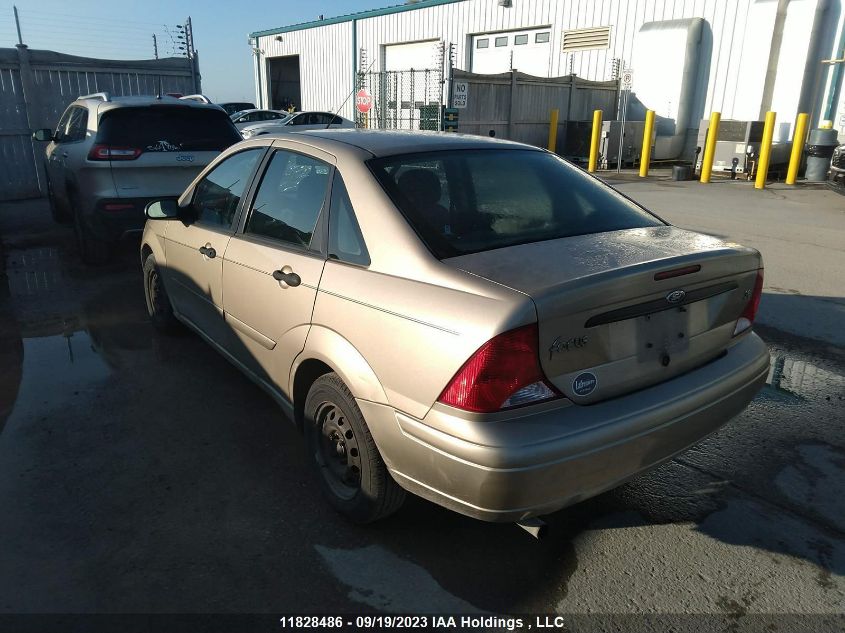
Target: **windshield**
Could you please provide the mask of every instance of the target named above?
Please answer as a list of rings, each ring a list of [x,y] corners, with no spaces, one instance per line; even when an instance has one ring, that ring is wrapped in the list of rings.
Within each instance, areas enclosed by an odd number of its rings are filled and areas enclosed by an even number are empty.
[[[230,115],[237,112],[246,110],[255,109],[254,104],[246,102],[229,102],[225,103],[218,104]]]
[[[370,169],[404,216],[435,256],[444,258],[520,244],[586,234],[662,225],[660,220],[579,169],[551,154],[533,150],[459,150],[387,157],[368,161]]]
[[[187,151],[221,151],[242,139],[228,116],[218,109],[177,106],[150,106],[116,109],[104,113],[100,122],[96,142],[115,146],[137,148],[146,152]]]

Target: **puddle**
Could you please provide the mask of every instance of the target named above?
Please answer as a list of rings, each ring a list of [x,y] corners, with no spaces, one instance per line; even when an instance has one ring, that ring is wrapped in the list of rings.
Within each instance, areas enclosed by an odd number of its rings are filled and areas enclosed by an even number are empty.
[[[769,374],[766,382],[769,388],[775,392],[803,399],[818,398],[831,401],[845,401],[845,376],[828,371],[806,361],[798,360],[782,354],[773,354]]]
[[[65,409],[85,400],[96,392],[101,383],[110,376],[111,372],[108,365],[95,350],[91,338],[84,330],[58,335],[23,339],[23,363],[21,381],[16,401],[6,425],[6,430],[33,418],[43,419],[52,415],[61,416]]]

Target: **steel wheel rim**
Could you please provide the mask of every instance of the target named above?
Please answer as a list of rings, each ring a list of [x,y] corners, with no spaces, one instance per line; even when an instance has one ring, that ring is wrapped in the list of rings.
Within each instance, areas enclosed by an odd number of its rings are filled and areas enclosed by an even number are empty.
[[[163,290],[161,287],[161,282],[157,270],[153,269],[148,275],[147,288],[147,296],[148,306],[151,316],[157,316],[161,315],[163,306],[162,307]]]
[[[338,406],[330,401],[320,405],[317,410],[315,430],[317,443],[315,456],[321,468],[322,475],[335,495],[343,499],[351,499],[360,490],[361,476],[361,462],[360,451],[356,435],[349,421]]]

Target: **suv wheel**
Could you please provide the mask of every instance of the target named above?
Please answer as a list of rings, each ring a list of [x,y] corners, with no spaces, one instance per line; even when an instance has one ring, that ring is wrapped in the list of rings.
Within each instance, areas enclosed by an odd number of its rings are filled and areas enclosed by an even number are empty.
[[[334,372],[319,377],[310,388],[305,405],[305,441],[310,461],[316,470],[324,494],[334,508],[357,523],[367,523],[386,517],[399,509],[404,501],[405,492],[391,477],[380,455],[367,425],[351,393],[341,379]]]
[[[78,210],[74,209],[74,229],[77,243],[82,261],[87,264],[98,266],[107,263],[111,257],[111,244],[92,235],[90,231],[84,223]]]
[[[67,211],[60,208],[55,199],[51,181],[48,176],[46,179],[47,191],[47,196],[51,215],[54,221],[60,224],[68,224],[73,219]]]
[[[173,313],[173,309],[165,288],[160,271],[156,263],[154,255],[150,254],[143,262],[143,279],[147,309],[150,320],[156,329],[166,332],[172,332],[176,329],[178,322]]]

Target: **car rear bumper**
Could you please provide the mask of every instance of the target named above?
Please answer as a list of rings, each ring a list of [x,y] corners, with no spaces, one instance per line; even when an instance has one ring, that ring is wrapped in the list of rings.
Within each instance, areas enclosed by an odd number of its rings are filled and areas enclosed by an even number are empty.
[[[765,382],[769,368],[769,355],[765,343],[751,332],[716,360],[689,373],[635,393],[587,406],[551,404],[534,406],[485,419],[437,404],[422,421],[412,418],[384,405],[358,401],[387,465],[397,482],[409,491],[461,513],[487,521],[514,521],[554,511],[612,488],[639,473],[665,461],[703,439],[743,410]]]
[[[146,220],[145,211],[147,203],[163,198],[159,197],[123,198],[110,198],[98,200],[92,212],[87,219],[90,231],[100,239],[111,241],[118,241],[129,234],[142,232]]]

